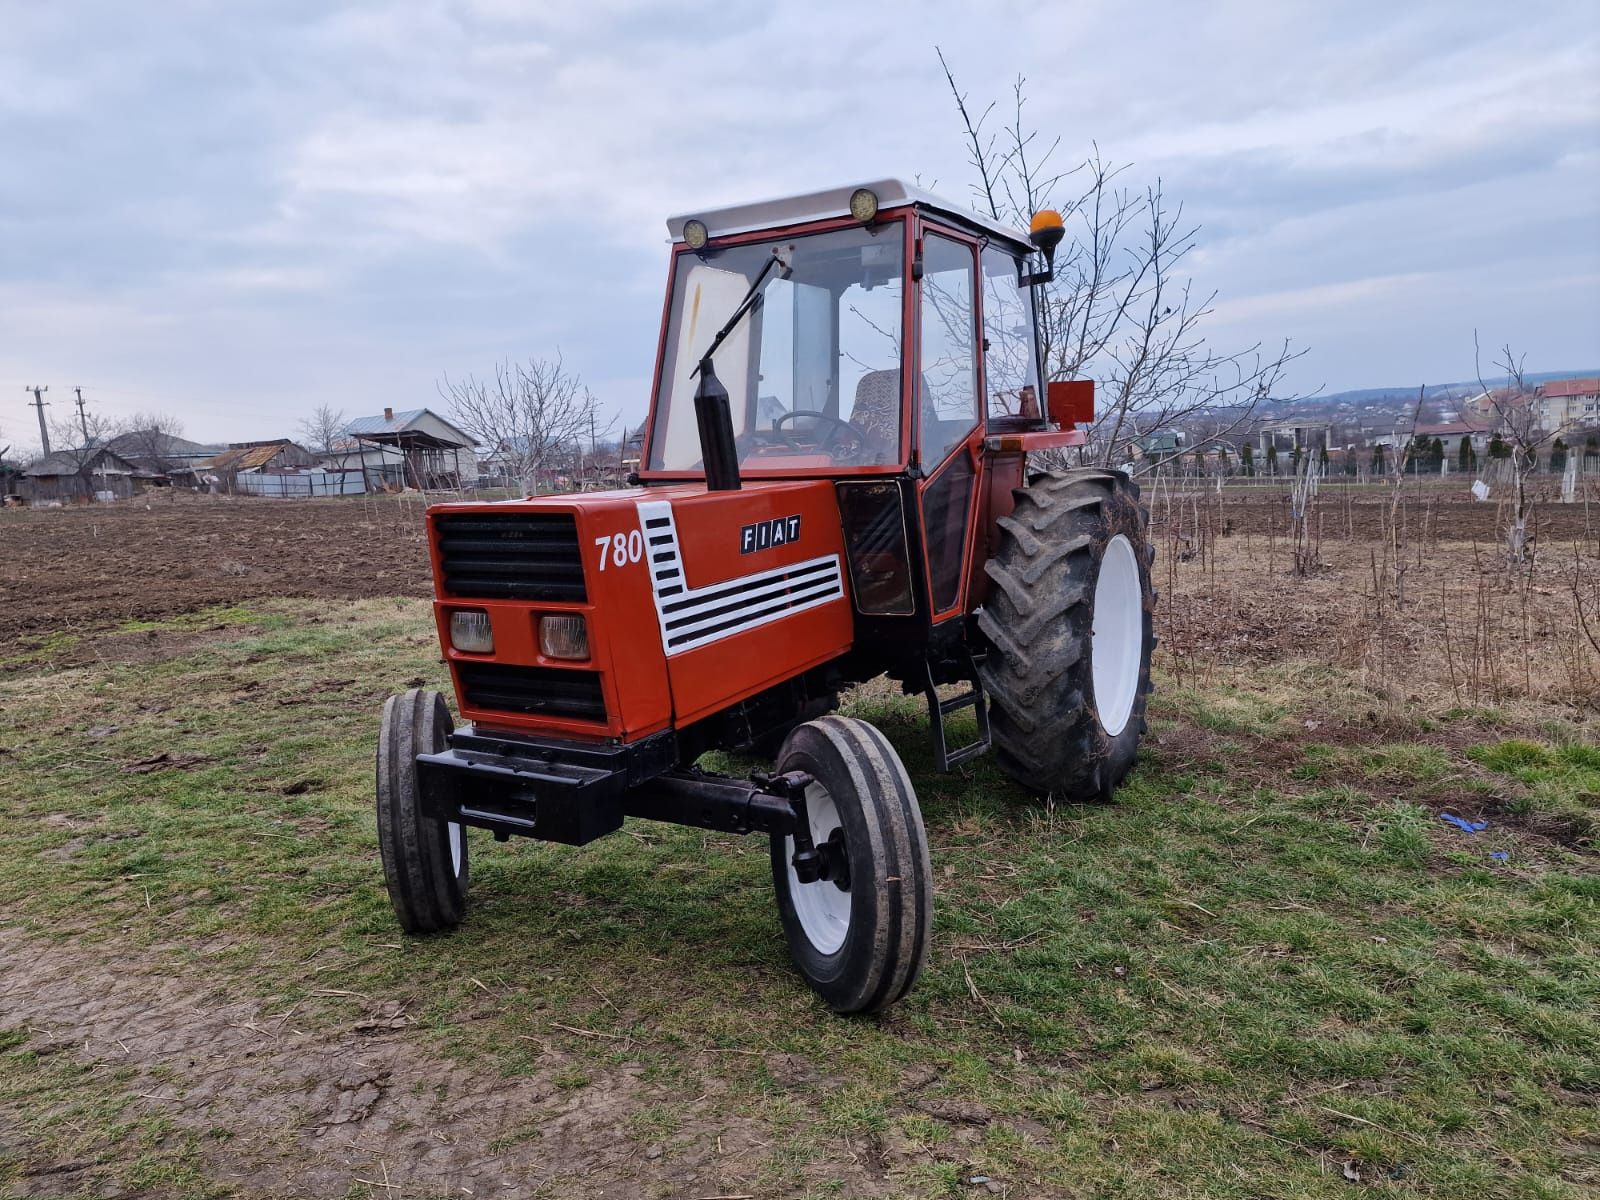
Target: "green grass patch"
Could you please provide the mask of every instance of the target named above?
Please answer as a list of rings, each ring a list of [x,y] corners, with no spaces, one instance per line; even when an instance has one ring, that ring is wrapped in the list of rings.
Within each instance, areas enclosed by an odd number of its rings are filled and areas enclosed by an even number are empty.
[[[583,848],[473,839],[473,910],[453,936],[410,940],[396,930],[378,869],[370,794],[372,751],[382,697],[419,681],[444,684],[427,605],[406,600],[336,604],[302,602],[196,614],[182,630],[228,626],[229,637],[164,658],[0,679],[0,706],[8,715],[0,911],[35,938],[227,986],[308,1023],[347,1024],[362,1004],[326,987],[403,1002],[419,1045],[497,1074],[541,1074],[561,1093],[577,1093],[619,1066],[758,1121],[767,1150],[748,1192],[829,1194],[822,1168],[849,1138],[883,1148],[908,1196],[971,1195],[981,1174],[1022,1195],[1317,1197],[1346,1194],[1343,1162],[1393,1196],[1580,1197],[1596,1178],[1577,1148],[1593,1142],[1600,1039],[1600,878],[1588,850],[1508,829],[1458,836],[1410,796],[1486,770],[1553,812],[1590,807],[1600,771],[1592,746],[1506,741],[1458,755],[1417,741],[1321,746],[1303,723],[1323,692],[1353,695],[1348,682],[1276,674],[1259,694],[1238,683],[1162,693],[1152,712],[1156,737],[1113,807],[1040,806],[982,760],[957,777],[932,773],[922,702],[866,688],[844,710],[878,723],[909,763],[929,830],[938,889],[930,969],[906,1002],[877,1020],[840,1020],[823,1011],[789,967],[774,911],[764,843],[644,823]],[[126,1189],[204,1196],[203,1149],[177,1134],[148,1142],[139,1109],[111,1075],[32,1055],[16,1031],[0,1034],[0,1101],[15,1109],[29,1093],[56,1098],[30,1109],[27,1140],[60,1156],[109,1140]],[[627,1118],[627,1137],[671,1155],[684,1114],[652,1102]],[[1253,755],[1292,735],[1302,751],[1284,769],[1246,771]],[[0,1191],[23,1169],[13,1149],[0,1159]]]

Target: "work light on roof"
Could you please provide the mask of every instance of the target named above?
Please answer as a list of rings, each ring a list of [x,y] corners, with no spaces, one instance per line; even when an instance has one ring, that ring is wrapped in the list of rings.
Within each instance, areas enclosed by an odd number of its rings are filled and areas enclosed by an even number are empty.
[[[879,199],[876,193],[867,188],[858,188],[852,194],[849,201],[849,207],[852,217],[864,223],[872,221],[878,215]]]
[[[684,223],[683,236],[686,243],[691,249],[698,251],[706,245],[708,240],[708,229],[704,222],[692,219]]]

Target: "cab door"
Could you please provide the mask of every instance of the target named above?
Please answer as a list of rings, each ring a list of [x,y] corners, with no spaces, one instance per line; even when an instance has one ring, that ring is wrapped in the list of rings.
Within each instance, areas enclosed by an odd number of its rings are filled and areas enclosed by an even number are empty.
[[[965,593],[975,520],[975,501],[981,457],[981,356],[976,289],[978,242],[953,231],[925,225],[920,237],[916,356],[917,374],[913,380],[912,416],[918,463],[924,476],[919,488],[919,507],[927,570],[927,591],[931,621],[936,624],[965,611]]]

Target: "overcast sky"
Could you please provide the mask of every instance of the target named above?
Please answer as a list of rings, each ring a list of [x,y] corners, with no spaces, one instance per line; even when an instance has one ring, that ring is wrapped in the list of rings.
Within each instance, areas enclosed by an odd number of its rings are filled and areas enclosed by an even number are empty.
[[[1028,76],[1032,117],[1079,157],[1095,142],[1139,184],[1158,178],[1204,228],[1192,267],[1198,286],[1221,293],[1209,333],[1223,349],[1287,337],[1309,350],[1289,381],[1299,390],[1450,381],[1472,373],[1472,332],[1526,349],[1530,371],[1600,365],[1600,5],[1575,3],[1099,2],[904,5],[600,0],[421,0],[343,5],[287,0],[138,3],[7,3],[0,27],[0,446],[37,440],[24,386],[44,383],[59,415],[75,386],[113,418],[151,407],[176,414],[191,437],[223,441],[286,435],[319,402],[356,414],[435,404],[437,379],[559,349],[608,404],[636,418],[646,405],[667,262],[667,213],[887,175],[917,176],[953,197],[968,195],[963,143],[933,47],[941,44],[970,94],[1003,96],[1018,71]]]

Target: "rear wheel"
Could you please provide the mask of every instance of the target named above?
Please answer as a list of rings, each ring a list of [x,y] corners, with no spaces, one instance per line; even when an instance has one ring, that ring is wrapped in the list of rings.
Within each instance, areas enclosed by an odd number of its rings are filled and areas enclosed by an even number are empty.
[[[1154,637],[1148,512],[1139,502],[1139,488],[1119,472],[1098,469],[1034,475],[1026,489],[1018,489],[1013,514],[1000,520],[1001,548],[986,568],[993,585],[978,624],[992,648],[982,668],[982,680],[992,702],[991,727],[998,765],[1025,787],[1074,801],[1107,800],[1132,767],[1144,731]]]
[[[771,860],[781,922],[796,967],[825,1002],[838,1013],[877,1012],[902,997],[914,983],[926,959],[932,919],[932,880],[924,825],[911,782],[890,742],[869,723],[832,715],[799,726],[788,736],[778,760],[779,772],[804,771],[814,779],[805,796],[812,841],[835,866],[830,878],[801,883],[793,865],[795,842],[790,835],[772,838]]]
[[[407,933],[431,933],[455,928],[464,917],[469,870],[468,845],[462,825],[428,818],[421,811],[415,759],[418,754],[443,751],[454,725],[443,696],[435,690],[415,689],[389,697],[384,706],[377,753],[376,783],[379,844],[389,896],[400,923]]]

